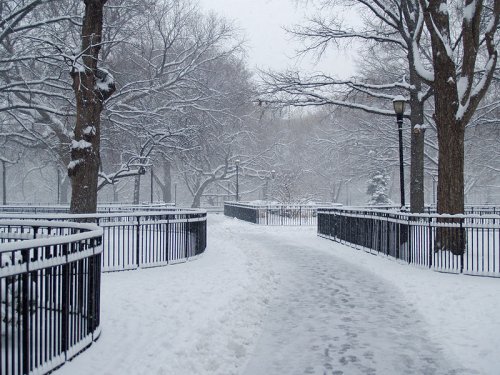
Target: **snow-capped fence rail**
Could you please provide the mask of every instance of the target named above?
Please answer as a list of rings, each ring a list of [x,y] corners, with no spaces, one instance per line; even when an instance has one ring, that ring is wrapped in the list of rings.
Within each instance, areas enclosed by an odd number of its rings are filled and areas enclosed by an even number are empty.
[[[140,204],[136,205],[130,204],[107,203],[105,204],[99,204],[97,207],[97,213],[108,213],[130,211],[162,211],[175,207],[174,203]],[[26,204],[11,204],[7,205],[0,205],[0,213],[22,213],[26,214],[31,213],[69,213],[69,205],[48,205]]]
[[[93,222],[103,229],[103,241],[102,268],[103,272],[128,270],[140,268],[153,267],[182,262],[199,255],[204,252],[206,245],[206,211],[202,210],[169,208],[171,209],[160,211],[144,211],[112,213],[82,214],[75,215],[69,214],[9,214],[0,214],[0,218],[13,218],[18,219],[80,221]]]
[[[285,226],[314,226],[318,223],[316,219],[317,213],[317,206],[311,205],[287,205],[283,204],[265,205],[257,205],[245,203],[224,202],[224,215],[253,223],[262,225]]]
[[[0,310],[1,314],[0,327],[0,374],[5,375],[46,374],[64,363],[92,344],[99,337],[100,307],[99,303],[102,241],[102,229],[95,225],[76,223],[51,221],[9,220],[0,219]]]
[[[414,214],[384,210],[361,208],[320,208],[318,212],[318,235],[367,251],[386,255],[413,264],[434,269],[438,271],[500,277],[500,214],[479,214],[449,215],[425,214]],[[462,254],[454,255],[460,252],[453,249],[447,244],[457,244],[464,250]],[[443,243],[439,242],[439,232],[445,233]]]

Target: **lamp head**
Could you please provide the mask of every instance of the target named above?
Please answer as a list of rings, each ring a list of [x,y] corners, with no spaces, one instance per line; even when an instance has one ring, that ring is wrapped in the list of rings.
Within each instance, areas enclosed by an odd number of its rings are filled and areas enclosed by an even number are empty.
[[[396,115],[400,116],[404,114],[404,110],[406,99],[402,96],[398,96],[393,99],[393,105]]]

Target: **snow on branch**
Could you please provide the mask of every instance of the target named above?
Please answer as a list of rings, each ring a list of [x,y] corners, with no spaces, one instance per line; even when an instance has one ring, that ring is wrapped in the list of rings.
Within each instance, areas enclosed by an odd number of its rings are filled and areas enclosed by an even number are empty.
[[[359,103],[349,99],[349,95],[345,95],[346,89],[353,90],[371,97],[381,99],[386,102],[394,100],[394,95],[387,94],[382,91],[378,92],[367,88],[384,90],[390,88],[403,88],[407,90],[411,89],[411,86],[405,82],[382,85],[365,84],[361,82],[335,80],[322,75],[302,78],[298,73],[288,72],[283,74],[275,73],[268,73],[263,76],[265,84],[259,101],[268,104],[275,104],[279,105],[300,107],[305,106],[313,106],[334,105],[361,110],[370,113],[386,116],[395,116],[392,108],[389,110]]]

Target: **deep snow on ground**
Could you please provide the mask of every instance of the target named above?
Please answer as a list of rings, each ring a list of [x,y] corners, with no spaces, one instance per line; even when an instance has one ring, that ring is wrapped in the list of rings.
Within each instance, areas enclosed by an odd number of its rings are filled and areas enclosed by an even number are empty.
[[[500,366],[500,359],[496,352],[500,346],[500,280],[438,273],[405,265],[316,237],[315,228],[277,227],[257,226],[212,214],[209,218],[209,245],[205,254],[195,261],[168,267],[107,274],[102,278],[102,336],[92,347],[59,370],[58,374],[173,374],[177,375],[206,374],[280,375],[299,374],[496,374]]]

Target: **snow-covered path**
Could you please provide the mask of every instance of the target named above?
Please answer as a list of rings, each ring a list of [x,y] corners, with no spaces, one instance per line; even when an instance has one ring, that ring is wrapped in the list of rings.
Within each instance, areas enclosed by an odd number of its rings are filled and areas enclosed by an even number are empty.
[[[294,245],[294,239],[281,238],[273,247],[267,247],[274,255],[273,261],[281,276],[280,289],[270,305],[270,313],[265,320],[263,334],[256,345],[256,351],[251,357],[244,375],[269,374],[461,374],[474,374],[472,370],[460,369],[460,365],[454,365],[443,352],[443,348],[431,340],[420,315],[416,309],[404,304],[402,296],[378,277],[328,254],[315,251],[310,245]]]
[[[59,375],[108,374],[170,374],[174,375],[213,374],[221,375],[364,374],[495,374],[500,365],[496,350],[500,345],[500,285],[499,280],[440,274],[406,266],[345,247],[317,237],[314,228],[267,228],[214,215],[209,218],[209,246],[206,253],[196,261],[169,267],[103,275],[102,294],[102,337],[88,350],[57,371]]]

